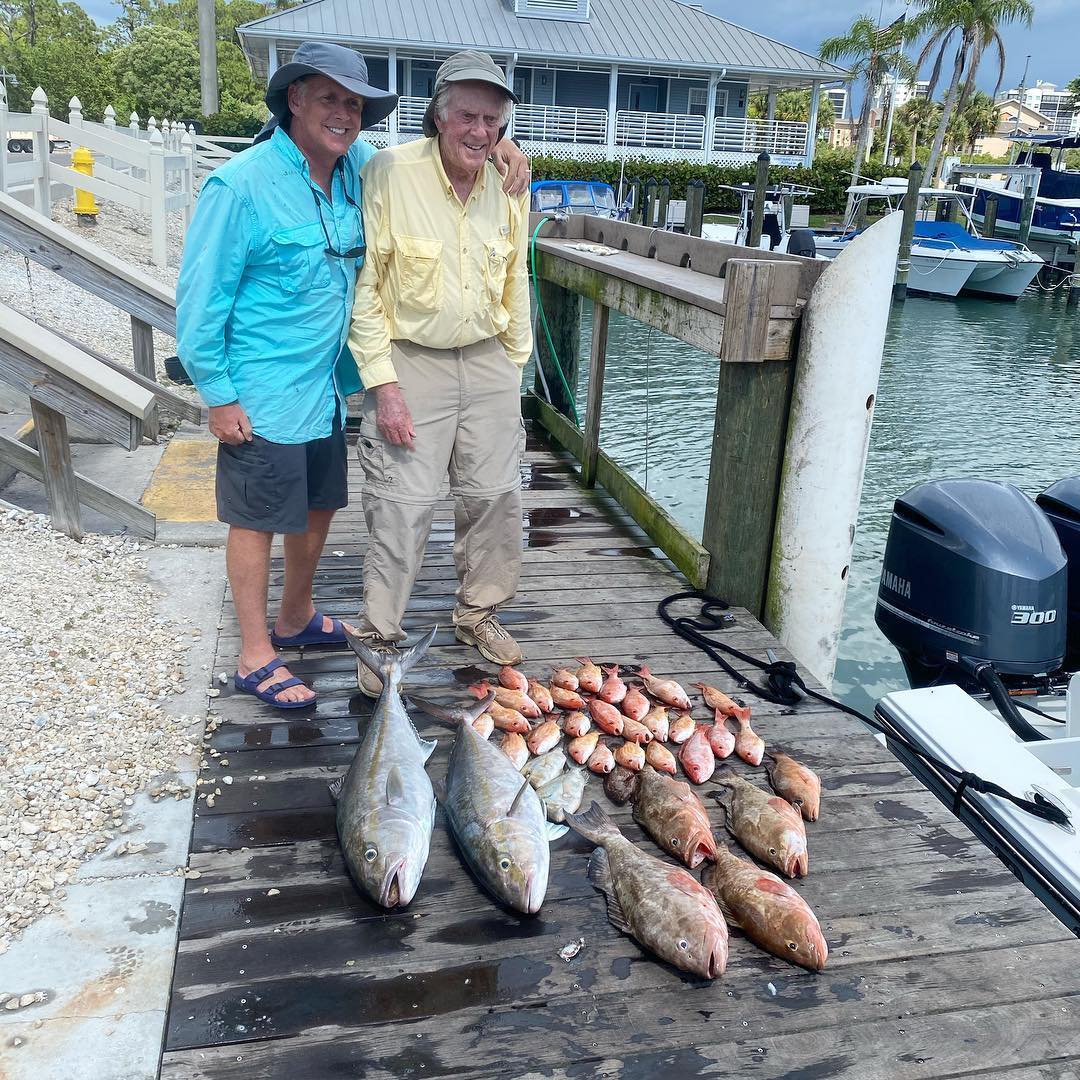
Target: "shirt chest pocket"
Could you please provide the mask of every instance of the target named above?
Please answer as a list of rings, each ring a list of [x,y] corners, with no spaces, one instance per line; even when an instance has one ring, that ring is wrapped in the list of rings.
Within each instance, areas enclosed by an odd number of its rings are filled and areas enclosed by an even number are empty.
[[[285,293],[301,293],[314,288],[327,287],[332,279],[325,252],[326,240],[318,221],[307,225],[276,231],[271,237],[280,285]]]
[[[420,311],[431,312],[439,309],[442,297],[442,241],[401,235],[394,238],[395,254],[400,290],[399,302]]]
[[[503,237],[484,242],[485,268],[484,273],[488,299],[495,304],[501,302],[505,288],[509,258],[513,248],[512,243]]]

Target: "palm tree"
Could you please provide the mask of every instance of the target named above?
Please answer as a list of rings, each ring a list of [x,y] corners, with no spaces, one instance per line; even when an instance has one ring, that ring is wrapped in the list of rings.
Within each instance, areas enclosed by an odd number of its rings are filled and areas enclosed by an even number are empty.
[[[975,141],[993,132],[996,128],[999,120],[997,106],[990,96],[980,91],[975,91],[964,104],[955,111],[947,135],[948,141],[953,150],[963,149],[970,153],[974,153]]]
[[[926,175],[933,178],[939,161],[950,121],[956,108],[962,107],[974,91],[977,72],[985,52],[994,48],[998,58],[998,76],[992,97],[996,96],[1004,76],[1005,51],[999,28],[1018,21],[1030,27],[1033,15],[1032,0],[913,0],[921,10],[910,23],[913,36],[930,35],[916,63],[919,68],[935,53],[928,94],[934,95],[950,46],[955,48],[952,72],[927,166]]]
[[[871,133],[870,115],[875,97],[885,77],[894,73],[902,79],[911,80],[918,73],[915,65],[903,55],[902,47],[905,36],[905,24],[900,21],[880,30],[869,15],[859,15],[844,35],[826,39],[818,49],[820,57],[829,62],[844,62],[855,78],[864,81],[864,91],[851,179],[851,183],[855,184],[867,150]]]

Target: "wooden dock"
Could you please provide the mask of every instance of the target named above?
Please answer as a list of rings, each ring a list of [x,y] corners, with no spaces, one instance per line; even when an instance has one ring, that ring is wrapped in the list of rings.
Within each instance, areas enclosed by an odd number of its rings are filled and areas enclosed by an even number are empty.
[[[211,713],[223,722],[211,735],[200,793],[219,791],[212,809],[199,799],[190,864],[202,875],[187,884],[161,1077],[311,1080],[351,1077],[673,1077],[737,1075],[819,1077],[1067,1076],[1080,1071],[1079,944],[875,739],[837,711],[806,703],[793,711],[751,699],[757,731],[817,769],[824,782],[821,820],[808,826],[811,874],[796,885],[818,914],[831,951],[827,969],[817,976],[774,959],[733,932],[729,970],[713,984],[683,975],[646,954],[607,922],[603,899],[585,877],[590,845],[572,834],[554,843],[548,900],[535,918],[503,911],[475,884],[448,836],[441,810],[421,891],[409,909],[388,915],[357,892],[342,863],[327,784],[348,767],[371,706],[356,690],[355,663],[348,652],[309,652],[290,666],[320,691],[314,712],[283,715],[224,688]],[[525,461],[525,571],[517,603],[503,614],[527,650],[524,670],[544,677],[554,664],[587,654],[599,661],[649,665],[687,684],[704,676],[729,692],[736,689],[707,659],[670,633],[656,615],[656,602],[686,585],[650,540],[602,490],[584,491],[570,460],[532,433]],[[359,603],[364,532],[355,469],[353,506],[338,516],[315,586],[323,612],[351,617]],[[436,622],[448,628],[453,602],[452,511],[448,500],[439,510],[407,624],[411,634]],[[444,631],[412,683],[446,696],[494,669]],[[748,613],[737,611],[729,642],[758,656],[777,643]],[[232,671],[238,642],[231,602],[226,597],[216,671]],[[592,777],[588,790],[632,837],[659,853]],[[428,767],[434,778],[443,775],[452,735],[430,726],[440,745]],[[559,949],[582,937],[586,946],[571,962],[559,958]],[[272,571],[272,605],[281,591],[281,562]]]

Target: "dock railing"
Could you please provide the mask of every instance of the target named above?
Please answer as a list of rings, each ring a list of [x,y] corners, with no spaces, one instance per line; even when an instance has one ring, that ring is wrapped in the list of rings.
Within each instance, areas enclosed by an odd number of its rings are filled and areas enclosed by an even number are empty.
[[[582,426],[577,426],[542,333],[538,342],[538,357],[552,400],[545,400],[539,383],[524,406],[545,429],[581,463],[581,480],[587,487],[599,482],[639,523],[691,583],[751,610],[759,618],[764,612],[788,416],[796,365],[799,318],[826,263],[730,245],[609,220],[576,215],[543,223],[537,242],[539,293],[569,388],[575,390],[582,361],[579,350],[581,297],[594,301],[587,403]],[[717,357],[717,402],[702,537],[692,535],[601,448],[600,418],[604,394],[608,321],[613,309]],[[617,250],[611,254],[598,254],[596,244]],[[534,213],[531,229],[541,221]]]

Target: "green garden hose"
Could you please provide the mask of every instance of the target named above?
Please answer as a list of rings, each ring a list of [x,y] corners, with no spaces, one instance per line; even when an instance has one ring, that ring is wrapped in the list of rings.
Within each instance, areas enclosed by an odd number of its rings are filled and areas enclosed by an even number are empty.
[[[569,386],[563,370],[562,365],[554,345],[538,289],[538,278],[536,264],[536,245],[537,237],[541,227],[552,218],[545,216],[540,219],[533,233],[530,246],[530,261],[533,291],[541,324],[543,328],[549,350],[554,361],[555,368],[566,394],[572,416],[575,423],[580,427],[580,420],[577,413],[574,399],[574,395]]]

